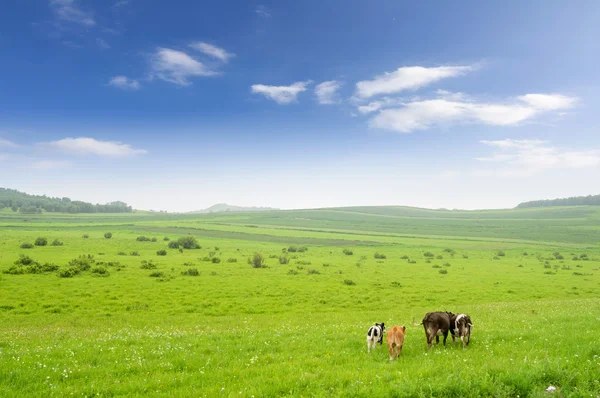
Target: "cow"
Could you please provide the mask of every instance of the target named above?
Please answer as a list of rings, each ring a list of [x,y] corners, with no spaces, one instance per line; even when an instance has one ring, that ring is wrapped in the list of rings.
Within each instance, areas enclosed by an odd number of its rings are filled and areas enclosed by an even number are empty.
[[[444,336],[443,343],[445,347],[450,325],[450,321],[454,314],[450,312],[429,312],[424,316],[422,323],[424,327],[428,348],[432,347],[433,340],[435,336],[436,343],[439,343],[439,336]]]
[[[367,335],[367,340],[368,352],[370,352],[370,349],[376,347],[376,343],[382,344],[383,336],[384,331],[385,333],[385,326],[383,322],[381,324],[377,323],[369,328]]]
[[[389,351],[390,355],[390,361],[397,357],[401,354],[405,336],[406,326],[398,326],[396,325],[389,330],[386,337]]]
[[[450,331],[452,335],[452,339],[454,344],[456,336],[460,338],[463,344],[463,349],[467,347],[470,341],[471,329],[473,325],[469,315],[465,314],[460,314],[452,316],[450,324]]]

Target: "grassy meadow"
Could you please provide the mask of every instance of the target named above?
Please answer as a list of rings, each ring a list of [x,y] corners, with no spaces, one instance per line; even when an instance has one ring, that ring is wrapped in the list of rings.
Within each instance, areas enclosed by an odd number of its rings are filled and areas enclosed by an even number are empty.
[[[20,215],[4,210],[0,215],[0,397],[99,396],[180,396],[201,397],[320,396],[477,397],[600,396],[600,208],[583,206],[471,212],[389,207],[185,215],[148,213],[71,215],[67,214]],[[416,326],[426,312],[438,310],[469,313],[474,323],[471,345],[464,351],[459,343],[427,348],[422,326]],[[366,330],[377,321],[408,326],[402,357],[391,363],[385,345],[367,355]],[[181,238],[193,236],[202,248],[190,249],[168,248]],[[265,260],[255,267],[248,262],[258,252]],[[33,245],[40,236],[48,240],[45,246]],[[553,394],[545,391],[551,385],[558,388]],[[32,243],[33,248],[21,248],[22,243]]]

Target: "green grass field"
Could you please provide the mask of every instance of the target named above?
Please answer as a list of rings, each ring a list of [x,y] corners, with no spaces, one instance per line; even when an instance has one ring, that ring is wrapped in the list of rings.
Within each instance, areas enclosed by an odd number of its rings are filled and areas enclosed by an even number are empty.
[[[455,397],[600,396],[600,209],[592,207],[549,208],[464,212],[393,207],[325,209],[324,210],[176,215],[149,213],[90,215],[46,214],[25,216],[6,211],[0,212],[0,346],[0,397],[94,396],[243,396],[450,396]],[[470,346],[464,351],[459,344],[437,345],[428,351],[420,320],[427,311],[444,310],[469,313],[475,325]],[[366,331],[373,323],[382,322],[408,326],[403,356],[391,364],[385,345],[367,355]],[[201,249],[168,249],[168,243],[189,235],[196,237]],[[90,255],[89,268],[71,277],[65,277],[73,259]],[[258,252],[265,257],[265,267],[253,268],[247,260]],[[25,249],[20,244],[33,241],[45,236],[49,245]],[[31,274],[32,265],[14,265],[23,255],[40,264]],[[140,236],[156,238],[156,242],[135,240]],[[559,388],[552,394],[544,391],[550,384]],[[289,246],[307,249],[290,253]],[[56,238],[64,245],[51,246]],[[289,263],[280,265],[282,255]]]

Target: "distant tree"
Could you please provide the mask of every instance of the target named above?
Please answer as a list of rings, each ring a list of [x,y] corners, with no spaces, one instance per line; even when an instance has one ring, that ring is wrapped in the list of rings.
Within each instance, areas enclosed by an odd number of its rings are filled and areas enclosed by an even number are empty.
[[[200,249],[201,247],[194,236],[188,235],[189,236],[185,236],[178,239],[177,242],[182,248],[187,249]]]
[[[112,238],[112,233],[110,232],[106,232],[104,235],[105,238],[108,239]]]
[[[34,244],[37,246],[46,246],[48,242],[46,238],[44,237],[39,237],[35,240]]]
[[[261,268],[265,267],[264,256],[261,254],[257,252],[252,257],[248,259],[248,263],[254,268]]]

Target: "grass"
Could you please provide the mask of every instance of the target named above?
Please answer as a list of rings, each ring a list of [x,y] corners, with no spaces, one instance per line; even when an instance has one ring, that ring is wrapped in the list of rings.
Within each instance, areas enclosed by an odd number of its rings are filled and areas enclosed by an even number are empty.
[[[598,216],[587,208],[459,213],[400,208],[360,208],[320,211],[271,212],[258,214],[165,215],[147,214],[109,215],[33,215],[26,221],[6,212],[0,216],[0,272],[14,267],[21,254],[40,264],[57,264],[60,271],[0,275],[0,396],[225,396],[496,396],[503,397],[550,396],[544,391],[550,384],[559,387],[556,396],[598,396],[600,392],[600,353],[598,314],[600,310],[600,252],[597,238],[588,240],[585,225]],[[427,348],[422,327],[415,326],[427,311],[446,310],[469,313],[475,325],[470,346],[464,351],[459,344]],[[385,346],[366,354],[365,332],[375,321],[408,326],[402,357],[391,364]],[[93,254],[91,269],[64,279],[57,276],[74,259]],[[458,228],[450,240],[437,229],[446,219],[467,224],[476,221],[483,233]],[[174,242],[190,233],[197,238],[202,249],[169,250],[165,234]],[[39,235],[64,244],[21,249],[20,243],[34,241]],[[498,221],[524,226],[522,235],[494,229]],[[561,221],[563,236],[546,232],[546,219]],[[297,228],[304,222],[327,227],[319,233]],[[254,268],[247,260],[261,253],[265,267]],[[418,237],[409,237],[413,224],[422,219]],[[223,261],[212,263],[210,252],[216,252]],[[283,250],[295,245],[296,250],[285,256]],[[354,229],[357,217],[367,221]],[[158,250],[167,250],[168,256],[156,256]],[[382,235],[387,224],[397,226]],[[141,234],[151,241],[136,241]],[[281,264],[281,255],[292,260]],[[110,240],[102,235],[111,230]],[[528,231],[540,230],[536,237]]]

